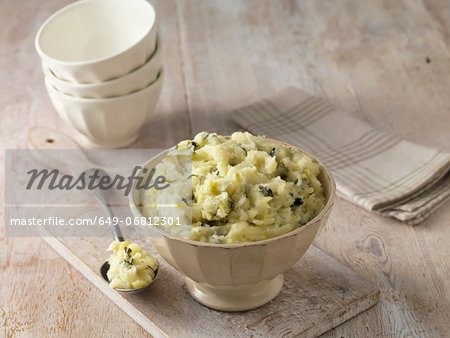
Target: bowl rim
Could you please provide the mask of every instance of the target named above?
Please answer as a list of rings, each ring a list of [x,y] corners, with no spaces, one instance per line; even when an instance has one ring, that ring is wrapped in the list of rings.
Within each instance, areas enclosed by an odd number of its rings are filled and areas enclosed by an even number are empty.
[[[43,70],[46,77],[49,78],[50,82],[55,83],[55,85],[59,85],[71,87],[80,89],[84,89],[97,88],[107,86],[119,83],[125,79],[136,75],[138,71],[142,70],[146,67],[156,59],[155,57],[161,55],[161,45],[162,43],[158,34],[157,33],[155,51],[151,55],[144,64],[138,67],[129,73],[125,75],[111,79],[110,80],[96,83],[76,83],[60,78],[54,74],[49,65],[47,65],[43,60],[42,64]],[[158,66],[162,68],[162,63]]]
[[[282,240],[286,238],[295,236],[299,233],[304,231],[320,221],[330,210],[334,204],[336,195],[336,184],[334,179],[329,170],[322,163],[309,153],[295,146],[279,141],[268,138],[265,139],[267,141],[285,146],[292,150],[302,153],[308,156],[319,165],[328,181],[330,188],[329,196],[325,205],[321,211],[314,218],[304,225],[296,229],[282,235],[259,241],[230,244],[216,244],[196,241],[174,236],[157,227],[151,227],[163,236],[173,240],[199,247],[209,247],[226,249],[239,248],[241,247],[267,245],[270,243]],[[133,197],[135,189],[136,181],[133,184],[131,192],[128,197],[129,199],[130,208],[133,214],[136,213],[141,216],[144,217],[137,207]],[[140,175],[143,169],[156,158],[168,152],[172,148],[169,148],[159,153],[151,158],[142,166],[137,175]],[[231,136],[224,136],[228,138]]]
[[[73,102],[84,103],[100,103],[111,102],[123,99],[124,98],[130,97],[134,95],[138,95],[151,89],[156,86],[163,81],[164,69],[161,64],[161,68],[155,80],[154,80],[145,87],[139,90],[123,95],[104,98],[88,98],[72,96],[62,92],[55,88],[48,78],[45,76],[45,82],[47,89],[55,93],[60,97],[66,100],[69,100]]]
[[[156,27],[156,23],[157,19],[155,10],[151,3],[145,0],[133,0],[131,1],[139,2],[147,6],[153,17],[153,19],[147,30],[135,43],[120,51],[110,55],[99,58],[86,61],[66,61],[57,59],[44,52],[40,45],[40,39],[46,27],[58,16],[67,11],[71,10],[75,7],[81,6],[86,3],[97,2],[99,3],[104,2],[108,2],[108,0],[81,0],[72,3],[61,8],[55,12],[42,23],[36,34],[35,41],[35,48],[41,58],[47,61],[50,60],[50,63],[55,65],[76,66],[87,66],[91,65],[112,59],[126,52],[141,43]]]

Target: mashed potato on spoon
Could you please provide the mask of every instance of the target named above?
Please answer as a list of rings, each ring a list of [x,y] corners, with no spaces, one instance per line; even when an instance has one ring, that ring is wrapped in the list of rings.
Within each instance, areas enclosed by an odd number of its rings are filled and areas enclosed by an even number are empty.
[[[158,263],[154,257],[150,255],[137,244],[126,241],[121,242],[116,240],[112,242],[108,248],[108,250],[113,252],[108,261],[110,267],[107,273],[107,276],[110,282],[110,287],[116,289],[136,289],[141,288],[149,284],[155,278],[158,267]]]

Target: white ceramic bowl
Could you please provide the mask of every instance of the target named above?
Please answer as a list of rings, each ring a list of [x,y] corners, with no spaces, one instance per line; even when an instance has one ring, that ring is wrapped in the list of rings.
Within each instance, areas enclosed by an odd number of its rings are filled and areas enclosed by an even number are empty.
[[[74,83],[96,83],[105,81],[125,75],[144,64],[155,49],[156,35],[156,19],[155,12],[151,4],[145,0],[81,0],[73,3],[59,10],[45,21],[38,31],[35,41],[35,47],[42,60],[46,63],[57,77]]]
[[[90,99],[73,97],[62,93],[53,87],[47,77],[45,80],[46,87],[54,107],[60,116],[68,123],[81,133],[86,136],[89,144],[94,147],[103,148],[117,148],[124,147],[134,142],[138,135],[139,130],[155,110],[161,92],[163,81],[163,69],[156,80],[144,89],[127,95],[106,99]]]
[[[43,63],[42,66],[45,74],[49,82],[58,90],[62,93],[82,98],[108,98],[126,95],[135,91],[140,90],[148,86],[148,84],[154,81],[162,67],[161,46],[160,40],[158,39],[156,49],[146,63],[137,69],[130,73],[121,77],[105,82],[90,84],[78,84],[62,80],[56,77],[47,65]]]
[[[241,311],[256,308],[268,302],[278,295],[283,285],[283,273],[301,258],[310,246],[320,229],[325,225],[335,200],[335,182],[327,169],[316,160],[322,168],[319,178],[322,184],[327,202],[323,210],[312,220],[305,225],[289,233],[270,239],[257,242],[228,245],[203,243],[172,236],[158,228],[154,227],[160,235],[148,237],[164,260],[181,273],[186,276],[186,283],[188,291],[194,299],[207,306],[216,309],[226,311]],[[141,201],[141,190],[135,190],[135,183],[129,197],[131,211],[135,217],[143,217],[139,205]],[[147,174],[143,174],[143,168],[138,175],[146,177],[154,166],[165,158],[167,150],[150,160],[142,167],[148,169]],[[297,151],[306,153],[295,147],[275,141],[269,140],[286,146]]]

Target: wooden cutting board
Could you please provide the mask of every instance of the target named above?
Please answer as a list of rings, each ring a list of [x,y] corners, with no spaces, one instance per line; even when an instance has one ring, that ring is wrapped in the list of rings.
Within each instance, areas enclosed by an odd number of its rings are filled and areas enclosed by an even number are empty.
[[[160,257],[149,243],[138,239],[130,241],[139,243],[142,247],[157,258],[160,264],[160,272],[156,281],[142,293],[126,296],[109,288],[99,273],[100,266],[109,255],[106,249],[112,239],[105,237],[78,238],[74,237],[43,237],[55,250],[77,269],[129,316],[155,337],[217,337],[246,337],[250,336],[267,337],[290,337],[300,335],[304,337],[313,337],[322,334],[364,311],[379,301],[379,290],[348,268],[313,246],[307,252],[302,259],[286,272],[283,289],[277,297],[268,304],[251,311],[236,313],[230,313],[213,310],[200,305],[189,295],[184,284],[184,277],[175,270]],[[29,144],[32,149],[81,149],[71,137],[56,130],[39,127],[29,129]],[[98,212],[102,216],[103,210],[99,205]]]
[[[304,337],[315,337],[337,326],[379,302],[379,290],[358,275],[317,248],[312,246],[301,260],[285,273],[284,287],[279,295],[269,303],[257,309],[239,313],[230,313],[212,310],[201,305],[189,296],[184,283],[184,277],[165,262],[147,242],[140,240],[132,240],[142,245],[145,250],[158,258],[161,268],[159,277],[149,288],[139,294],[125,296],[111,289],[99,274],[99,267],[108,256],[106,249],[111,240],[107,238],[65,238],[45,237],[46,241],[128,315],[155,337],[167,336],[174,337],[216,337],[246,337],[250,336],[267,337],[290,337],[300,335]]]

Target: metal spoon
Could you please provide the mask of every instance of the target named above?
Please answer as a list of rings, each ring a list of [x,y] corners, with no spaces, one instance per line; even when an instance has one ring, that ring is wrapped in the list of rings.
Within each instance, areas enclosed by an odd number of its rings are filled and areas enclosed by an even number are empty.
[[[92,189],[91,192],[102,205],[108,215],[109,219],[113,220],[114,214],[109,206],[107,194],[103,190],[99,189]],[[154,282],[158,275],[159,269],[159,264],[157,260],[157,267],[155,271],[155,275],[151,282],[145,286],[140,288],[132,289],[114,289],[120,292],[130,293],[134,293],[142,291]],[[114,239],[123,243],[124,239],[120,229],[118,225],[113,222],[111,222],[114,238]],[[97,171],[100,177],[109,176],[104,170],[97,168],[91,168],[84,171],[84,174],[88,177],[92,175]],[[106,260],[102,265],[100,269],[100,275],[104,278],[106,282],[110,282],[107,276],[107,273],[110,268],[110,264]]]

